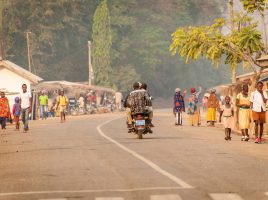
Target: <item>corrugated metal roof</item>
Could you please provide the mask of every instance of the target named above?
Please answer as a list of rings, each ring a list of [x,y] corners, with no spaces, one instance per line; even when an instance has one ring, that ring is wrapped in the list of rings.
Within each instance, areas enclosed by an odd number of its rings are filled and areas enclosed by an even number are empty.
[[[259,80],[262,81],[266,81],[264,82],[268,81],[268,76],[264,76],[264,77]]]
[[[44,79],[42,79],[42,78],[28,71],[12,62],[7,60],[1,60],[0,62],[0,66],[1,66],[8,69],[9,70],[27,79],[36,84]]]
[[[77,82],[71,82],[63,80],[61,81],[50,81],[42,82],[34,87],[37,88],[52,88],[56,89],[56,88],[60,89],[61,88],[74,87],[87,89],[91,90],[102,91],[106,92],[115,93],[116,91],[114,89],[100,86],[95,86],[93,85],[91,86]]]
[[[254,75],[254,72],[250,72],[250,73],[243,74],[235,77],[238,79],[241,78],[250,77]],[[264,72],[268,72],[268,68],[267,68],[262,71]]]
[[[266,55],[261,57],[255,60],[259,61],[264,60],[268,60],[268,55]]]

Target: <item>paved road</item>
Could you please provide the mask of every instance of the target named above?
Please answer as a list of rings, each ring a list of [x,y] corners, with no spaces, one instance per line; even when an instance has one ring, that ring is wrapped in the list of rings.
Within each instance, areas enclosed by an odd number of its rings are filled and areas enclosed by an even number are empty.
[[[219,128],[195,127],[187,126],[175,127],[173,117],[170,112],[160,111],[155,114],[155,125],[154,134],[146,135],[143,140],[138,140],[135,135],[126,133],[124,118],[124,114],[111,114],[95,115],[69,118],[65,124],[61,124],[58,119],[54,119],[32,122],[29,133],[25,134],[13,131],[13,127],[9,127],[5,132],[0,131],[0,200],[38,200],[42,199],[51,200],[81,199],[98,200],[268,200],[268,195],[268,144],[257,145],[253,141],[241,142],[239,136],[234,136],[231,142],[225,142],[223,130]]]

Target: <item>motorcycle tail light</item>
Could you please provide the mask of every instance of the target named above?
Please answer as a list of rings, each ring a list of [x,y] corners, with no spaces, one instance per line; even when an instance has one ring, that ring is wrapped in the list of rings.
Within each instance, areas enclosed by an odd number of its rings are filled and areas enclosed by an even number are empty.
[[[142,117],[143,116],[139,115],[137,117],[138,120],[142,119]]]

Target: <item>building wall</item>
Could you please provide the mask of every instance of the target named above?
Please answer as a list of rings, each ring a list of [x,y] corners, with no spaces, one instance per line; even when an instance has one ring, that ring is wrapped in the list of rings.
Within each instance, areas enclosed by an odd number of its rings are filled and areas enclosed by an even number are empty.
[[[23,77],[5,68],[0,66],[0,89],[4,89],[9,92],[15,92],[19,94],[12,95],[7,95],[7,97],[9,100],[10,106],[13,106],[14,102],[14,98],[19,95],[20,92],[22,91],[21,88],[22,84],[26,84],[29,92],[31,89],[31,82]]]

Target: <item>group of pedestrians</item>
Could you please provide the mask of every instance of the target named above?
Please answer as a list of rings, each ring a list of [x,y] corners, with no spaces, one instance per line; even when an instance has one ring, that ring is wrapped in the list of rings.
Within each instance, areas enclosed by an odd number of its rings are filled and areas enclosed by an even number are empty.
[[[193,126],[195,125],[200,126],[201,124],[201,118],[200,107],[201,107],[199,98],[201,93],[202,93],[202,88],[203,87],[199,86],[199,91],[195,91],[197,90],[193,87],[190,89],[191,94],[190,94],[188,102],[187,113],[189,116],[189,120],[191,125]],[[182,93],[180,88],[175,88],[174,103],[173,112],[176,118],[175,125],[182,125],[182,113],[186,111],[185,101],[184,98],[185,98],[187,94],[187,90],[184,90]]]
[[[249,90],[248,85],[243,85],[242,90],[236,97],[236,101],[235,104],[237,108],[237,123],[242,134],[241,141],[249,141],[250,138],[249,135],[250,124],[253,120],[255,128],[255,143],[260,143],[264,140],[262,139],[264,128],[266,107],[266,103],[268,98],[266,92],[263,91],[263,83],[258,81],[257,85],[256,90],[249,95]],[[209,127],[214,127],[217,120],[217,110],[220,114],[219,121],[223,123],[225,130],[225,140],[231,140],[231,132],[235,125],[234,114],[234,105],[230,96],[227,96],[222,99],[222,101],[218,100],[215,89],[212,89],[209,95],[205,94],[204,98],[207,107],[205,110],[207,111],[206,118]],[[190,93],[187,109],[186,108],[184,99],[188,91],[181,92],[181,88],[176,88],[175,90],[173,111],[175,116],[175,125],[182,125],[182,113],[186,111],[189,117],[190,124],[193,126],[197,124],[199,126],[201,123],[200,110],[199,97],[202,91],[202,87],[199,87],[199,91],[197,93],[195,88],[191,88],[191,95]]]
[[[250,122],[252,117],[255,127],[255,143],[261,143],[263,139],[262,139],[264,128],[264,124],[266,120],[266,105],[268,97],[267,96],[266,92],[263,91],[263,83],[258,81],[257,85],[256,90],[249,95],[248,92],[248,87],[247,85],[243,86],[243,90],[242,91],[237,97],[237,101],[236,103],[239,108],[239,115],[238,119],[240,128],[242,133],[242,137],[241,140],[244,141],[248,141],[249,139],[248,131],[250,127]]]
[[[22,91],[19,96],[14,98],[14,104],[12,109],[12,113],[14,117],[15,127],[16,125],[16,130],[19,130],[20,128],[19,120],[20,116],[24,126],[22,131],[26,132],[29,130],[28,121],[29,117],[29,113],[31,113],[32,105],[32,97],[31,93],[27,91],[27,85],[23,83],[22,87]],[[0,106],[0,117],[1,127],[2,129],[6,129],[6,124],[8,118],[11,123],[12,123],[12,119],[10,109],[9,102],[6,96],[5,97],[5,92],[1,91]]]
[[[23,125],[23,132],[25,132],[26,133],[29,129],[29,118],[30,114],[32,111],[32,96],[31,92],[27,90],[27,85],[23,83],[21,93],[16,97],[15,97],[13,106],[12,110],[10,110],[9,101],[7,97],[5,96],[5,92],[3,91],[0,92],[0,119],[1,129],[6,129],[6,123],[8,119],[11,123],[13,123],[12,116],[13,114],[13,117],[15,125],[15,130],[20,130],[20,120],[22,121]],[[67,107],[68,107],[68,98],[65,96],[63,91],[62,90],[57,98],[57,100],[56,107],[60,109],[61,117],[61,122],[65,122],[66,118],[65,116]],[[41,94],[38,98],[39,102],[40,112],[41,119],[46,119],[47,115],[48,97],[43,90]]]
[[[243,85],[242,90],[237,96],[236,99],[237,114],[237,122],[242,135],[241,141],[249,141],[250,137],[249,134],[250,124],[253,120],[255,129],[254,128],[255,134],[255,143],[259,143],[259,144],[263,141],[262,137],[263,135],[266,111],[266,103],[268,98],[266,92],[263,91],[263,83],[258,81],[256,89],[250,96],[249,91],[248,85]],[[221,107],[221,111],[220,120],[223,115],[223,123],[225,128],[226,140],[231,140],[231,130],[234,125],[234,108],[231,102],[231,98],[227,96],[225,99],[225,104]]]

